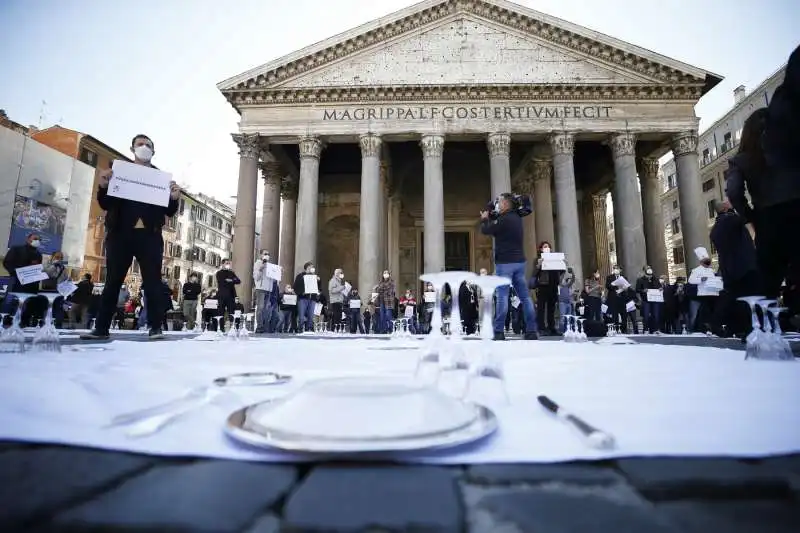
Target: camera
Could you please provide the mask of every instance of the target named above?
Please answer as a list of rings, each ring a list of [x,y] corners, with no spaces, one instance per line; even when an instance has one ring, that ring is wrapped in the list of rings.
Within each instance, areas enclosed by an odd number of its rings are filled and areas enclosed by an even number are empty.
[[[529,195],[511,194],[509,196],[512,203],[512,210],[516,211],[521,218],[529,215],[533,212],[532,204],[532,200]],[[497,219],[499,217],[499,213],[497,209],[497,201],[490,201],[487,205],[485,209],[489,214],[489,218],[493,220]]]

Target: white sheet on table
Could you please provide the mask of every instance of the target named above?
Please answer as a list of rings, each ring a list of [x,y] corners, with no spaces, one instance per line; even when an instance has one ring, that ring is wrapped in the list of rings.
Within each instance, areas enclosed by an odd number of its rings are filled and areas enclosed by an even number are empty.
[[[512,406],[497,410],[501,425],[497,435],[485,441],[455,450],[424,453],[401,457],[412,462],[449,463],[546,462],[626,456],[669,455],[685,456],[724,455],[756,457],[800,451],[800,364],[743,361],[743,352],[711,348],[630,345],[561,344],[556,352],[546,343],[519,343],[519,348],[498,353],[504,362]],[[131,341],[114,341],[105,352],[73,352],[68,347],[57,357],[32,353],[0,361],[4,378],[0,393],[0,439],[62,443],[161,455],[183,455],[265,461],[299,460],[298,456],[277,451],[258,451],[235,444],[221,431],[226,415],[239,406],[289,392],[307,380],[344,375],[413,375],[418,355],[413,351],[368,350],[388,342],[376,340],[253,339],[248,343],[174,341],[153,346]],[[276,371],[295,375],[295,382],[285,387],[233,388],[215,404],[191,412],[153,436],[132,440],[124,436],[124,428],[103,428],[114,415],[158,404],[194,387],[205,385],[216,377],[255,369]],[[536,402],[536,395],[544,393],[595,425],[616,435],[619,447],[612,453],[589,449],[569,427],[548,415]],[[465,343],[465,349],[479,355],[480,343]],[[272,354],[266,368],[262,353]]]

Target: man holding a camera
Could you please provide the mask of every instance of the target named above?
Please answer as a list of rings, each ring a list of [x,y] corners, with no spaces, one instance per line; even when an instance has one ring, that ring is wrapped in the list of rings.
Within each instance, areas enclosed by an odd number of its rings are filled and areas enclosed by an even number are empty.
[[[521,197],[516,197],[510,193],[503,193],[497,199],[494,205],[481,212],[481,232],[486,235],[491,235],[494,240],[494,254],[496,275],[510,278],[523,310],[526,328],[525,340],[538,340],[536,314],[528,290],[528,286],[525,274],[526,260],[523,249],[524,235],[522,216],[530,215],[530,208]],[[502,286],[497,289],[494,323],[494,340],[505,340],[504,329],[508,308],[509,286]]]

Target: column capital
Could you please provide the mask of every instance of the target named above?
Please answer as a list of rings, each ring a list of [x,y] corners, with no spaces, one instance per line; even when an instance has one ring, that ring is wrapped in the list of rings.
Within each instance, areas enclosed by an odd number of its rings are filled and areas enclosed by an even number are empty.
[[[239,148],[239,157],[247,159],[258,159],[262,150],[260,138],[258,134],[232,134],[232,138]]]
[[[553,133],[549,138],[551,148],[553,155],[567,155],[572,156],[574,153],[574,134],[567,132]]]
[[[534,178],[531,172],[527,172],[521,174],[512,184],[512,188],[515,192],[525,194],[532,194],[534,189]]]
[[[639,172],[639,176],[641,181],[650,180],[658,180],[658,172],[660,167],[658,159],[654,158],[641,158],[639,162],[640,169]]]
[[[498,157],[502,156],[507,157],[510,155],[510,146],[511,138],[508,133],[498,132],[488,134],[487,139],[487,144],[489,151],[491,157]]]
[[[420,141],[420,145],[422,149],[424,158],[441,158],[443,154],[445,139],[443,135],[434,135],[423,135]]]
[[[265,183],[279,184],[281,177],[281,165],[275,157],[269,152],[266,151],[261,153],[261,160],[258,165]]]
[[[615,159],[626,156],[635,156],[636,135],[629,132],[613,133],[609,138],[609,144],[611,148],[613,158]]]
[[[546,180],[549,182],[552,177],[552,171],[553,169],[551,160],[539,159],[533,159],[531,162],[531,171],[534,182],[542,180]]]
[[[280,193],[282,199],[287,200],[296,201],[298,192],[298,185],[296,181],[292,177],[287,175],[282,177],[281,182],[281,186]]]
[[[596,211],[602,211],[604,218],[606,213],[607,205],[607,192],[592,195],[593,206]]]
[[[380,157],[382,142],[380,135],[373,133],[359,135],[359,144],[361,149],[362,157]]]
[[[319,159],[323,148],[323,144],[318,137],[308,136],[300,139],[299,144],[299,153],[301,158],[310,158]]]
[[[671,139],[671,148],[674,156],[677,157],[683,155],[694,153],[697,154],[698,139],[698,135],[696,131],[686,131],[674,135]]]

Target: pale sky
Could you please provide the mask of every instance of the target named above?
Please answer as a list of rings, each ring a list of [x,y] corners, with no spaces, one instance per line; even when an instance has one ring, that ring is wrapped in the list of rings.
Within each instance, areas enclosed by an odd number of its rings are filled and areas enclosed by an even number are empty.
[[[57,123],[89,134],[126,153],[133,134],[144,133],[153,138],[156,148],[155,163],[197,192],[204,192],[227,202],[235,195],[238,176],[238,152],[229,135],[237,131],[238,115],[217,90],[216,83],[291,52],[412,4],[403,0],[238,0],[227,3],[213,0],[0,0],[0,105],[17,123],[39,125],[43,99],[47,102],[42,127]],[[519,3],[724,76],[726,80],[701,100],[696,110],[706,128],[733,104],[732,90],[741,83],[751,90],[783,64],[800,39],[800,2],[792,0],[523,0]]]

